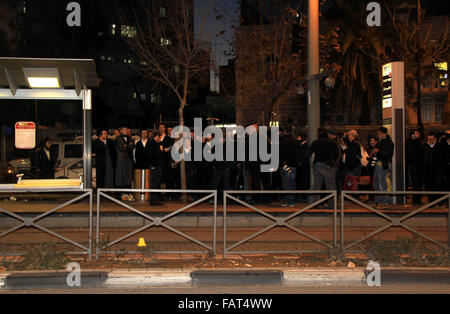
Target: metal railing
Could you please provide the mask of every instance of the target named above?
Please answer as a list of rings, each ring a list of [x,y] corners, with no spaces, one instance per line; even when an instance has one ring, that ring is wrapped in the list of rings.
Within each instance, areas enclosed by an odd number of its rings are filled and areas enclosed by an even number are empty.
[[[350,248],[358,245],[362,242],[392,227],[401,227],[435,244],[448,250],[450,243],[450,192],[431,192],[425,191],[421,192],[405,191],[388,192],[382,191],[342,191],[341,195],[340,228],[340,254],[342,256]],[[345,229],[344,223],[345,201],[347,199],[367,209],[388,221],[389,223],[358,240],[345,245],[344,239]],[[351,196],[352,195],[379,195],[402,196],[406,198],[407,195],[445,195],[412,211],[399,218],[390,217],[383,212],[389,211],[389,209],[383,209],[383,211],[372,207]],[[447,232],[448,236],[448,240],[447,245],[437,241],[422,233],[404,224],[405,221],[431,207],[447,199],[448,201],[448,209],[447,224],[448,228]]]
[[[224,192],[223,221],[223,257],[226,258],[227,252],[235,254],[257,254],[261,253],[274,254],[296,254],[313,251],[233,251],[231,251],[235,248],[267,232],[276,227],[285,227],[325,247],[334,254],[337,247],[337,192],[335,191],[324,190],[318,191],[311,190],[303,191],[275,191],[273,190],[255,191],[229,190]],[[249,194],[326,194],[327,195],[301,209],[297,210],[286,217],[279,218],[272,215],[259,209],[254,206],[235,197],[232,194],[238,195]],[[273,221],[274,223],[236,243],[227,248],[227,198],[242,205],[260,214]],[[333,224],[332,228],[333,236],[333,241],[332,245],[328,244],[299,229],[294,227],[287,222],[306,211],[332,198],[334,199],[333,218]],[[315,252],[323,252],[321,251],[314,251]]]
[[[84,193],[63,203],[58,206],[39,215],[33,218],[27,218],[7,210],[4,208],[0,208],[1,212],[22,222],[22,223],[5,231],[0,234],[0,238],[16,231],[24,227],[33,227],[71,244],[83,250],[83,252],[66,252],[66,254],[77,254],[81,253],[85,254],[89,254],[89,260],[92,260],[92,232],[93,234],[92,225],[92,215],[93,189],[82,189],[76,188],[68,189],[64,188],[52,189],[39,188],[33,189],[24,189],[14,188],[12,189],[0,189],[0,193],[16,194],[25,193],[50,193],[54,194],[69,193],[79,193]],[[89,196],[89,248],[83,245],[46,228],[36,223],[38,221],[46,217],[67,206],[85,198]]]
[[[216,251],[216,232],[217,210],[217,191],[213,190],[180,190],[158,189],[127,189],[99,188],[97,192],[96,248],[96,259],[98,259],[100,251],[102,251],[132,236],[152,227],[162,227],[199,245],[207,249],[207,251],[157,251],[153,253],[179,254],[188,253],[192,254],[201,253],[212,253],[215,257]],[[162,193],[203,194],[209,194],[201,198],[184,206],[181,208],[162,217],[155,217],[141,211],[107,194],[107,192],[124,193]],[[100,222],[101,200],[103,198],[107,199],[143,217],[151,222],[127,234],[100,247]],[[211,198],[214,200],[213,208],[213,242],[212,247],[163,222],[169,219],[188,209]],[[119,253],[137,253],[135,252],[121,252]],[[116,252],[107,252],[111,254]]]

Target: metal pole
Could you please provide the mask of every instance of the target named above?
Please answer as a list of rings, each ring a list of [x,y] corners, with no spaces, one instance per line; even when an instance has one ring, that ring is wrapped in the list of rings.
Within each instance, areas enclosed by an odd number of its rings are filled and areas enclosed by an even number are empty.
[[[311,77],[319,73],[320,69],[319,68],[319,0],[309,0],[308,17],[308,76]],[[317,79],[311,78],[308,83],[309,88],[308,121],[308,132],[309,142],[314,141],[317,137],[317,130],[320,125],[320,105],[319,82]]]
[[[416,42],[417,50],[416,54],[417,70],[417,111],[418,125],[418,129],[423,133],[424,126],[423,125],[422,121],[421,104],[422,106],[421,97],[421,47],[420,43],[421,21],[421,4],[420,0],[418,0],[417,3],[417,27]]]
[[[92,91],[85,89],[83,92],[83,142],[84,146],[83,161],[83,173],[84,171],[83,180],[83,185],[85,189],[92,188]]]
[[[309,0],[308,13],[308,76],[312,77],[320,72],[319,67],[319,0]],[[311,143],[317,139],[317,131],[320,125],[320,104],[319,83],[318,79],[311,78],[308,82],[308,127],[308,141]],[[311,188],[313,185],[313,172],[311,168],[310,175]]]

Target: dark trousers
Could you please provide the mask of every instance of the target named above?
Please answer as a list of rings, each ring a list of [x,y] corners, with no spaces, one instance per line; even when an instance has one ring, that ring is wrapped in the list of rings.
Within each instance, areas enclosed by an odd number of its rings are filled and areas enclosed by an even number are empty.
[[[214,190],[218,190],[221,183],[222,183],[223,190],[231,189],[230,188],[230,172],[229,168],[213,168],[213,175],[212,184],[211,188]]]
[[[151,189],[160,189],[161,177],[161,166],[154,166],[156,167],[151,167],[150,171],[151,181]],[[156,196],[158,194],[153,192],[150,198],[150,204],[155,202],[155,201],[158,197],[161,198],[160,195]]]
[[[443,171],[432,169],[434,170],[427,170],[424,184],[425,182],[425,190],[428,191],[442,191],[444,186],[444,179],[445,179]],[[429,202],[432,202],[439,198],[443,196],[444,195],[428,195],[428,198]]]
[[[412,185],[413,191],[422,191],[423,186],[422,185],[422,179],[420,173],[420,168],[415,165],[411,165],[411,164],[407,166],[408,173],[407,173],[406,177],[408,181],[407,187]],[[416,203],[420,203],[422,196],[423,195],[416,194],[414,195],[413,196],[413,202]]]
[[[321,190],[322,184],[324,183],[326,187],[326,190],[336,190],[336,169],[324,163],[319,162],[313,165],[313,169],[314,181],[313,190]],[[334,203],[332,198],[328,200],[328,207],[333,209]],[[319,201],[319,196],[315,195],[313,198],[314,202]]]
[[[289,171],[283,168],[282,167],[280,171],[282,180],[283,188],[285,190],[291,191],[296,190],[296,174],[297,168],[295,167],[289,167]],[[285,194],[285,202],[290,205],[295,205],[296,203],[296,195],[294,194]]]

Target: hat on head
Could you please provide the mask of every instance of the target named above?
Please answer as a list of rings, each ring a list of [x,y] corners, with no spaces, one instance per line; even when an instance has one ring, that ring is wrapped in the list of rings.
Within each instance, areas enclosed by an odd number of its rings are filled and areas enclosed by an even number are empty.
[[[329,129],[328,129],[327,133],[333,135],[337,135],[338,131],[336,128],[332,127]]]

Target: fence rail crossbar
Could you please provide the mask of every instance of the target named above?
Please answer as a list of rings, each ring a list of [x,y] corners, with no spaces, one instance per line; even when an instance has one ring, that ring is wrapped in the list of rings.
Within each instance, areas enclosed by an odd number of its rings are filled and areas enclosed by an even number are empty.
[[[177,254],[184,253],[207,253],[212,251],[215,256],[216,244],[216,223],[217,201],[217,192],[210,190],[180,190],[158,189],[102,189],[97,189],[97,214],[96,257],[98,260],[99,251],[103,251],[107,248],[112,246],[132,236],[152,227],[162,227],[191,241],[207,249],[209,251],[180,252],[176,252]],[[207,193],[207,195],[183,207],[160,218],[151,216],[107,194],[107,192],[112,192],[149,193]],[[101,247],[100,246],[99,232],[100,230],[100,221],[101,201],[102,197],[107,199],[151,221],[151,222],[123,236],[116,239]],[[214,198],[214,226],[213,245],[212,247],[163,222],[169,219],[211,198]],[[130,254],[134,252],[126,252]],[[171,251],[170,253],[176,253]]]
[[[226,257],[226,253],[243,244],[265,233],[278,226],[281,227],[285,227],[303,236],[332,250],[333,246],[326,243],[314,237],[303,231],[288,224],[288,221],[317,205],[326,201],[334,197],[335,203],[333,215],[336,216],[336,206],[337,196],[336,191],[276,191],[229,191],[224,191],[224,215],[223,219],[224,235],[223,256]],[[251,205],[231,195],[232,194],[329,194],[312,203],[301,209],[300,209],[286,217],[282,218],[278,218]],[[226,244],[226,233],[227,229],[226,220],[227,199],[232,200],[244,206],[253,210],[269,219],[275,221],[272,224],[245,238],[235,243],[228,248]],[[333,237],[336,237],[335,227],[336,229],[336,220],[333,218]],[[249,253],[254,253],[254,251],[251,252],[247,251],[233,251],[234,254]],[[275,253],[285,253],[288,251],[278,251]],[[289,253],[299,253],[299,251],[294,252],[289,250]],[[334,246],[336,245],[336,239],[333,240]],[[265,252],[269,254],[274,252]]]

